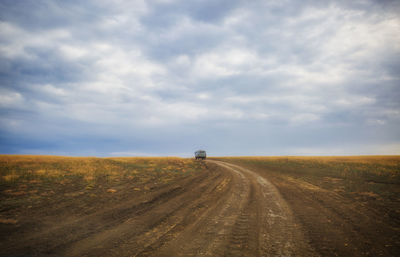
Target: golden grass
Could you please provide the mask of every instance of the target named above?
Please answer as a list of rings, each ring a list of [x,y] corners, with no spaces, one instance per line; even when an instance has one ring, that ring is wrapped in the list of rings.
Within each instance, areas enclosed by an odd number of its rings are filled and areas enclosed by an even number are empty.
[[[274,161],[291,160],[306,161],[331,162],[359,163],[372,163],[394,165],[398,165],[400,161],[400,155],[363,155],[361,156],[246,156],[224,157],[213,157],[219,159],[221,158],[226,159],[242,159],[257,160]]]
[[[174,177],[179,176],[187,172],[198,170],[202,168],[202,164],[191,159],[186,159],[175,157],[126,157],[106,158],[84,157],[43,156],[27,155],[0,155],[0,185],[7,185],[15,183],[42,183],[51,181],[65,184],[77,179],[91,186],[99,180],[103,181],[117,181],[124,180],[140,182],[145,182],[158,177],[168,176],[161,181],[171,181]]]
[[[114,198],[122,197],[130,192],[135,194],[139,194],[160,186],[174,182],[183,177],[192,175],[199,171],[206,169],[205,163],[189,159],[171,157],[157,158],[130,157],[116,158],[74,157],[22,155],[0,155],[0,210],[12,210],[16,208],[27,208],[61,202],[67,203],[71,201],[83,204],[89,203],[96,199],[109,197]],[[0,222],[13,222],[4,220]]]
[[[346,192],[363,192],[364,195],[373,195],[384,194],[399,198],[395,195],[399,193],[400,185],[400,156],[285,156],[273,157],[251,156],[246,156],[242,157],[226,157],[216,158],[241,165],[260,172],[288,178],[297,180],[299,184],[309,183],[312,188],[316,187]]]

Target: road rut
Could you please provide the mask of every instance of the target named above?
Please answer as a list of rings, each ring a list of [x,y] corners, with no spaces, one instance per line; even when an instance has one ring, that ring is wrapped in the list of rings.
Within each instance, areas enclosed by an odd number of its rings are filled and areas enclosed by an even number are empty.
[[[212,162],[223,167],[231,171],[241,177],[253,193],[243,198],[247,201],[240,213],[245,216],[240,216],[232,231],[231,236],[235,236],[237,230],[243,230],[244,226],[247,230],[247,239],[257,240],[257,243],[249,241],[243,241],[243,248],[247,248],[246,251],[238,251],[238,256],[246,253],[250,256],[292,256],[294,255],[311,256],[315,254],[296,223],[290,209],[277,190],[269,181],[252,171],[233,164],[219,161]],[[250,190],[244,191],[249,192]]]

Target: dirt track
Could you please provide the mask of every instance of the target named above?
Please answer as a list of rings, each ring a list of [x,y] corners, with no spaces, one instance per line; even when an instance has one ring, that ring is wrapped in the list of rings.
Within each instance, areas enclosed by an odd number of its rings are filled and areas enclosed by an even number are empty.
[[[337,238],[329,239],[338,245],[326,243],[322,235],[329,236],[332,231],[315,231],[314,226],[324,228],[323,221],[316,219],[317,224],[312,224],[312,217],[318,217],[318,212],[307,218],[309,208],[300,205],[302,200],[295,202],[289,200],[290,207],[275,187],[265,178],[254,172],[229,163],[209,160],[207,164],[208,168],[205,172],[182,178],[171,184],[155,187],[147,192],[134,192],[130,191],[115,197],[112,201],[99,201],[93,206],[77,206],[68,209],[62,204],[47,207],[45,213],[43,207],[19,215],[27,220],[20,229],[11,231],[0,243],[0,256],[33,256],[37,255],[44,256],[309,256],[345,254],[358,255],[368,255],[361,252],[342,251],[331,247],[342,246],[342,240]],[[328,208],[314,209],[329,217],[331,212]],[[308,207],[321,205],[308,197]],[[292,213],[293,206],[305,213]],[[336,228],[340,233],[347,231]],[[356,232],[350,236],[360,236]],[[122,185],[120,192],[125,192]]]

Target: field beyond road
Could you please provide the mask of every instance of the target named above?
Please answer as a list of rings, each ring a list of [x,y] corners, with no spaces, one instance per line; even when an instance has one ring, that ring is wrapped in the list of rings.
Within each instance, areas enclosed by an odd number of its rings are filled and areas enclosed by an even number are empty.
[[[400,156],[308,157],[223,157],[205,161],[179,158],[101,158],[0,155],[0,256],[272,256],[400,256]]]

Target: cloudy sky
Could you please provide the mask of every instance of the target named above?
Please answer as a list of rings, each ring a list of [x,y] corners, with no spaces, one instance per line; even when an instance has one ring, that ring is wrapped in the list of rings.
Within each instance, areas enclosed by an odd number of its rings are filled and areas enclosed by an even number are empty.
[[[203,148],[211,155],[301,155],[400,154],[400,2],[371,0],[338,1],[300,0],[263,1],[217,0],[81,1],[29,1],[1,0],[0,5],[0,153],[17,154],[44,154],[96,156],[159,155],[191,156],[196,149]]]

